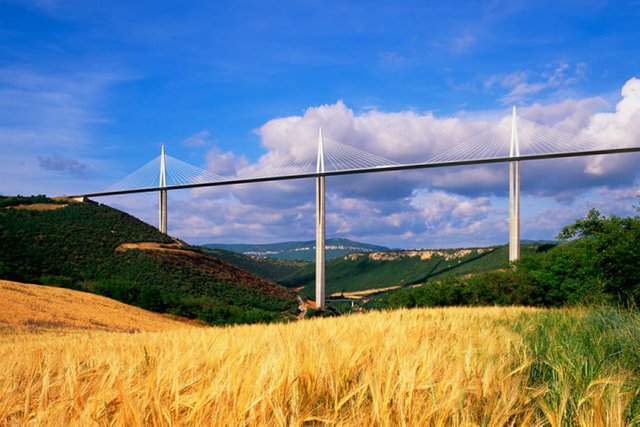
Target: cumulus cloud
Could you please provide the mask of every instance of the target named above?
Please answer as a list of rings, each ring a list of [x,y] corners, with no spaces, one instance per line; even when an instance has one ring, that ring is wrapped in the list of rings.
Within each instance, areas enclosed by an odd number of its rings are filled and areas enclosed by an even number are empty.
[[[435,173],[431,181],[433,187],[456,192],[463,192],[467,194],[477,194],[500,193],[504,190],[506,181],[508,183],[508,169],[503,165],[492,165],[488,166],[465,166],[442,169]]]
[[[617,105],[614,112],[601,112],[593,115],[587,126],[582,132],[583,137],[611,143],[619,147],[640,146],[640,79],[634,78],[626,83],[621,91],[622,99]],[[600,156],[589,160],[585,169],[586,173],[597,176],[606,176],[611,174],[620,175],[628,179],[637,167],[637,156],[618,155],[619,156]]]
[[[520,114],[526,117],[533,122],[548,126],[562,131],[577,135],[587,126],[595,113],[610,107],[609,103],[602,97],[598,96],[581,99],[568,99],[552,104],[542,104],[538,102],[526,107],[519,109]]]
[[[221,176],[230,177],[236,176],[239,170],[247,168],[249,164],[245,157],[242,155],[237,155],[230,151],[224,152],[217,147],[214,147],[207,153],[206,158],[207,161],[206,166],[207,170]]]
[[[455,117],[437,118],[431,112],[421,113],[410,111],[391,113],[370,111],[357,115],[340,100],[335,104],[310,108],[305,111],[304,115],[271,120],[258,130],[263,146],[270,151],[261,161],[271,160],[276,153],[287,153],[300,158],[311,158],[315,155],[318,129],[322,128],[324,136],[345,143],[371,153],[402,163],[425,161],[431,157],[476,134],[488,129],[491,123],[481,119],[469,119],[464,121]]]
[[[410,200],[410,205],[417,210],[420,216],[425,222],[429,231],[437,236],[452,234],[471,234],[477,232],[491,213],[496,211],[491,205],[491,199],[487,197],[469,198],[451,193],[421,189],[415,189]]]
[[[296,204],[295,208],[289,208],[273,199],[270,204],[263,200],[252,200],[246,197],[241,200],[238,188],[230,189],[219,188],[195,195],[192,193],[188,200],[179,202],[181,211],[189,214],[183,218],[178,218],[177,223],[173,226],[172,233],[186,237],[193,241],[206,241],[231,242],[244,241],[262,243],[266,243],[278,240],[285,240],[293,236],[299,238],[308,235],[308,230],[313,229],[315,208],[313,204],[313,193],[307,203]],[[267,188],[267,184],[254,184],[256,195]]]

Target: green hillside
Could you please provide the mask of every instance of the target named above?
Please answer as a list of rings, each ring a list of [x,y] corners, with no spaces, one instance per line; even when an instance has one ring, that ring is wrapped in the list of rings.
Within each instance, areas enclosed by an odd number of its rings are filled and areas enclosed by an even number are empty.
[[[508,247],[504,245],[495,247],[460,249],[391,251],[351,254],[326,263],[326,294],[357,291],[395,286],[404,286],[423,282],[429,279],[446,275],[463,275],[508,268]],[[279,282],[290,288],[304,286],[304,295],[313,296],[315,287],[315,265],[310,265]],[[534,252],[547,246],[536,244],[527,244],[522,247],[523,253]]]
[[[214,324],[276,320],[296,311],[295,296],[284,288],[178,243],[149,225],[123,212],[92,202],[53,206],[52,201],[40,198],[0,198],[0,278],[30,283],[48,284],[97,293],[147,309],[201,319]],[[127,249],[119,250],[121,244],[151,241],[157,246],[156,250]]]
[[[637,309],[640,305],[640,259],[637,254],[640,243],[640,214],[632,217],[605,216],[592,208],[585,217],[563,228],[558,237],[563,242],[545,251],[528,254],[516,262],[515,268],[480,273],[469,276],[449,276],[430,281],[420,286],[400,289],[375,296],[366,304],[366,308],[379,309],[406,307],[420,307],[474,305],[520,305],[554,307],[566,305],[598,305],[609,304]]]
[[[315,241],[292,241],[268,244],[221,244],[211,243],[203,246],[213,249],[221,249],[251,256],[292,260],[301,260],[311,262],[315,262]],[[326,239],[326,259],[329,260],[347,255],[347,254],[357,252],[384,251],[390,249],[385,247],[381,246],[358,242],[347,239],[337,238]]]
[[[309,262],[301,260],[253,257],[230,251],[219,249],[212,249],[205,247],[201,247],[202,251],[206,254],[214,257],[234,266],[252,273],[265,279],[277,282],[309,265]]]

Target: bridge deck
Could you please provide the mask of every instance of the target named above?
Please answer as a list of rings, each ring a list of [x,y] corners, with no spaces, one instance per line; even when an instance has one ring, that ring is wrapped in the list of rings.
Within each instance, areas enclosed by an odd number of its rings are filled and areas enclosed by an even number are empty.
[[[626,147],[622,148],[601,149],[585,151],[525,155],[514,157],[500,157],[481,159],[462,160],[428,163],[398,164],[365,168],[326,171],[274,176],[239,178],[233,178],[212,182],[191,183],[187,184],[160,186],[122,190],[106,191],[70,195],[66,197],[96,197],[151,192],[163,190],[173,190],[221,186],[297,179],[314,178],[320,176],[335,176],[370,173],[449,167],[481,164],[504,163],[514,161],[524,161],[575,157],[640,152],[640,147]]]

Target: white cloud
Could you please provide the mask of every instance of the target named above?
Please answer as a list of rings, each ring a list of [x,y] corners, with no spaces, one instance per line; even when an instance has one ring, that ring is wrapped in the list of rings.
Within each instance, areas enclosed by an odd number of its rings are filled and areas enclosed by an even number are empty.
[[[431,191],[423,189],[416,189],[410,200],[410,205],[417,210],[420,216],[424,221],[432,235],[468,234],[477,232],[489,215],[496,211],[491,205],[491,199],[487,197],[470,198],[442,191]]]
[[[191,135],[182,141],[182,145],[189,147],[199,147],[207,145],[211,143],[211,134],[207,129],[202,131],[198,132]]]
[[[263,145],[271,151],[260,161],[265,162],[274,158],[276,154],[287,153],[297,157],[311,158],[315,157],[318,129],[322,128],[325,136],[392,160],[401,162],[424,161],[436,154],[488,128],[489,122],[480,119],[463,121],[455,117],[439,118],[430,113],[420,113],[409,111],[390,113],[370,111],[357,115],[342,102],[338,100],[337,104],[308,108],[302,116],[290,117],[271,120],[258,130]]]
[[[238,171],[248,167],[248,162],[243,155],[237,155],[230,151],[224,152],[217,147],[213,147],[206,155],[207,162],[206,166],[207,170],[221,176],[228,177],[237,175]]]
[[[559,90],[574,85],[581,79],[585,78],[586,72],[586,65],[580,62],[573,67],[564,61],[559,63],[548,65],[545,70],[541,71],[526,70],[505,74],[500,74],[494,75],[485,80],[485,88],[490,89],[496,87],[500,87],[508,91],[501,99],[503,103],[509,105],[516,104],[520,104],[543,92],[551,90]]]
[[[519,109],[520,114],[526,117],[533,122],[541,124],[566,132],[577,135],[588,125],[594,113],[601,111],[606,108],[610,107],[609,103],[602,97],[597,96],[581,99],[568,99],[552,104],[546,104],[536,103]]]
[[[588,124],[581,132],[581,136],[587,139],[604,142],[608,145],[620,147],[640,146],[640,79],[634,78],[626,83],[621,91],[622,99],[617,105],[614,112],[600,112],[593,115]],[[591,177],[629,182],[637,176],[638,155],[630,154],[621,154],[610,156],[599,156],[588,159],[584,168],[584,172]]]
[[[462,191],[469,192],[470,188],[476,193],[500,192],[499,188],[504,187],[508,179],[507,170],[505,167],[497,166],[467,166],[461,167],[441,169],[433,178],[431,182],[434,187],[454,191]]]

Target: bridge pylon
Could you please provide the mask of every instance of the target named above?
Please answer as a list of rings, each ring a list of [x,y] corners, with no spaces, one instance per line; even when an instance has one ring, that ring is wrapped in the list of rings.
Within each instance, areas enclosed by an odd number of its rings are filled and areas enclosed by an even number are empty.
[[[159,231],[167,235],[167,214],[168,196],[166,188],[166,158],[165,153],[164,146],[163,144],[161,148],[160,167],[159,186],[161,189],[159,192]]]
[[[320,174],[325,173],[324,162],[324,153],[322,129],[320,127],[318,141],[317,164],[316,191],[316,264],[315,297],[317,308],[325,308],[325,240],[326,236],[325,217],[325,176]]]
[[[520,164],[519,160],[509,161],[509,263],[517,261],[520,257]],[[512,112],[512,126],[510,150],[510,157],[520,157],[520,150],[517,123],[517,116],[516,107],[514,106]]]

